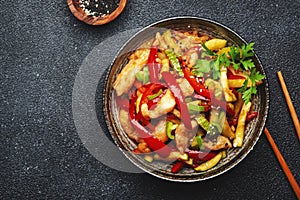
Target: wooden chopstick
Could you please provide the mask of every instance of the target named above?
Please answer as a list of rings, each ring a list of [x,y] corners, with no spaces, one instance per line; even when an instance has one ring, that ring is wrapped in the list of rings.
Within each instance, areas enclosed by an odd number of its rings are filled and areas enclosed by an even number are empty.
[[[294,124],[296,131],[298,135],[298,139],[300,140],[300,127],[299,120],[296,113],[295,109],[292,102],[288,91],[283,77],[281,71],[278,71],[277,74],[283,91],[288,107]]]
[[[299,186],[296,181],[288,166],[278,148],[272,137],[267,128],[265,128],[264,131],[265,135],[266,135],[269,142],[280,164],[291,185],[298,199],[300,199],[300,190]]]

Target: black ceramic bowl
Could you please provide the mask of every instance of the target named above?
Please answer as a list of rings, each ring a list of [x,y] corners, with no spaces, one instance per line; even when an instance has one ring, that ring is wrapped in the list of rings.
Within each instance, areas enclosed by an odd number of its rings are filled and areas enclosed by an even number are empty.
[[[157,31],[163,31],[166,29],[172,29],[188,31],[193,30],[197,30],[213,37],[223,38],[227,40],[230,45],[234,44],[239,46],[247,43],[239,35],[225,26],[213,21],[201,18],[189,17],[178,17],[162,20],[144,28],[135,35],[123,46],[113,63],[109,68],[108,74],[106,79],[104,103],[104,111],[106,114],[106,123],[111,134],[116,143],[127,158],[138,167],[148,173],[160,178],[172,181],[189,182],[205,180],[219,175],[227,171],[236,165],[251,151],[258,140],[263,130],[267,116],[269,103],[268,88],[267,80],[265,79],[262,85],[259,86],[257,94],[253,97],[253,110],[259,111],[259,116],[253,120],[246,126],[244,142],[243,146],[240,148],[232,148],[227,151],[227,157],[223,159],[214,167],[204,172],[197,172],[190,168],[186,168],[175,174],[171,172],[171,166],[169,163],[157,162],[150,163],[146,161],[141,157],[131,152],[136,146],[129,138],[119,123],[118,114],[118,109],[115,102],[115,93],[112,86],[117,76],[128,61],[128,56],[143,43],[153,37]],[[260,73],[265,74],[262,66],[257,56],[255,55],[253,60],[257,69]]]

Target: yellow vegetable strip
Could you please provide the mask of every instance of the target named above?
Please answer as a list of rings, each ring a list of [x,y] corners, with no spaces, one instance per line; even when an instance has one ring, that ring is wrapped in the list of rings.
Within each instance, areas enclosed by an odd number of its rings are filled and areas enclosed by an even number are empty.
[[[198,166],[199,167],[193,168],[197,171],[205,171],[210,169],[219,163],[219,162],[223,156],[223,151],[220,152],[214,157],[212,159],[205,162]]]
[[[229,88],[239,88],[243,86],[243,82],[244,83],[246,79],[228,79],[228,84]],[[248,82],[247,87],[251,87],[252,85],[252,83],[249,79]]]
[[[226,102],[233,102],[237,100],[236,96],[234,94],[229,88],[229,86],[227,76],[227,68],[223,67],[220,70],[220,80],[224,93]]]
[[[247,115],[250,110],[252,103],[250,102],[246,104],[244,103],[239,116],[238,121],[237,127],[235,135],[235,139],[233,141],[233,146],[236,147],[241,147],[243,143],[244,138],[244,134],[245,126]]]
[[[225,117],[224,123],[222,129],[222,135],[230,139],[231,141],[234,137],[235,139],[235,134],[230,127],[228,122],[226,118]]]
[[[205,42],[205,45],[208,49],[213,50],[217,50],[221,49],[225,47],[227,43],[227,41],[223,39],[213,38],[215,39],[207,40],[209,41]]]

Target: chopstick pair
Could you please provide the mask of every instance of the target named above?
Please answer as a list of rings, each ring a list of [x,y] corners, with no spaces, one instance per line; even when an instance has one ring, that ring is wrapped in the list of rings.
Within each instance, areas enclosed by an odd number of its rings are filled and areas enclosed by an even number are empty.
[[[267,128],[265,128],[264,131],[265,134],[277,158],[281,166],[291,185],[298,199],[300,199],[300,188],[288,166],[278,148]],[[280,81],[283,92],[293,120],[297,134],[298,134],[298,138],[300,141],[300,126],[298,118],[289,94],[285,83],[281,72],[279,70],[277,73]]]

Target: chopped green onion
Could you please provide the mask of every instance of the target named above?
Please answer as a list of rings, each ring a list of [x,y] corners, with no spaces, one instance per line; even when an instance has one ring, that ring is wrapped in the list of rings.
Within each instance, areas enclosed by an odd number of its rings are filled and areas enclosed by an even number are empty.
[[[195,137],[196,139],[200,150],[204,149],[203,142],[201,136],[200,137],[199,135]]]
[[[156,94],[151,95],[147,96],[148,100],[152,100],[156,98],[157,97],[162,94],[162,93],[163,92],[161,88]]]
[[[170,61],[170,62],[173,67],[178,73],[181,76],[183,76],[183,72],[182,71],[181,66],[178,59],[176,55],[176,53],[169,49],[168,49],[166,50],[165,51],[165,52],[167,56]]]
[[[200,116],[196,118],[196,120],[201,127],[206,131],[208,131],[210,125],[209,121],[204,117],[206,116],[201,115]]]
[[[188,110],[192,112],[204,112],[205,108],[204,110],[204,106],[200,106],[196,104],[195,104],[192,102],[188,103],[187,104]]]
[[[144,76],[142,71],[139,71],[139,72],[135,74],[136,78],[141,82],[143,83],[144,81]]]
[[[218,89],[216,89],[214,94],[216,98],[217,97],[221,97],[222,93],[222,90]]]
[[[148,67],[144,67],[142,71],[140,71],[137,73],[135,75],[138,80],[144,84],[148,82],[149,82],[149,72]]]
[[[185,97],[185,102],[187,103],[192,102],[192,98],[191,97],[187,97],[186,99]]]
[[[222,128],[220,124],[216,122],[211,122],[211,126],[212,125],[217,128],[218,132],[221,133],[222,132]]]
[[[174,130],[174,127],[172,122],[168,121],[167,120],[166,127],[166,133],[169,139],[173,140],[175,138],[173,134],[172,136],[172,130]]]
[[[219,120],[220,124],[224,124],[225,119],[226,115],[224,111],[221,111],[219,115]]]

